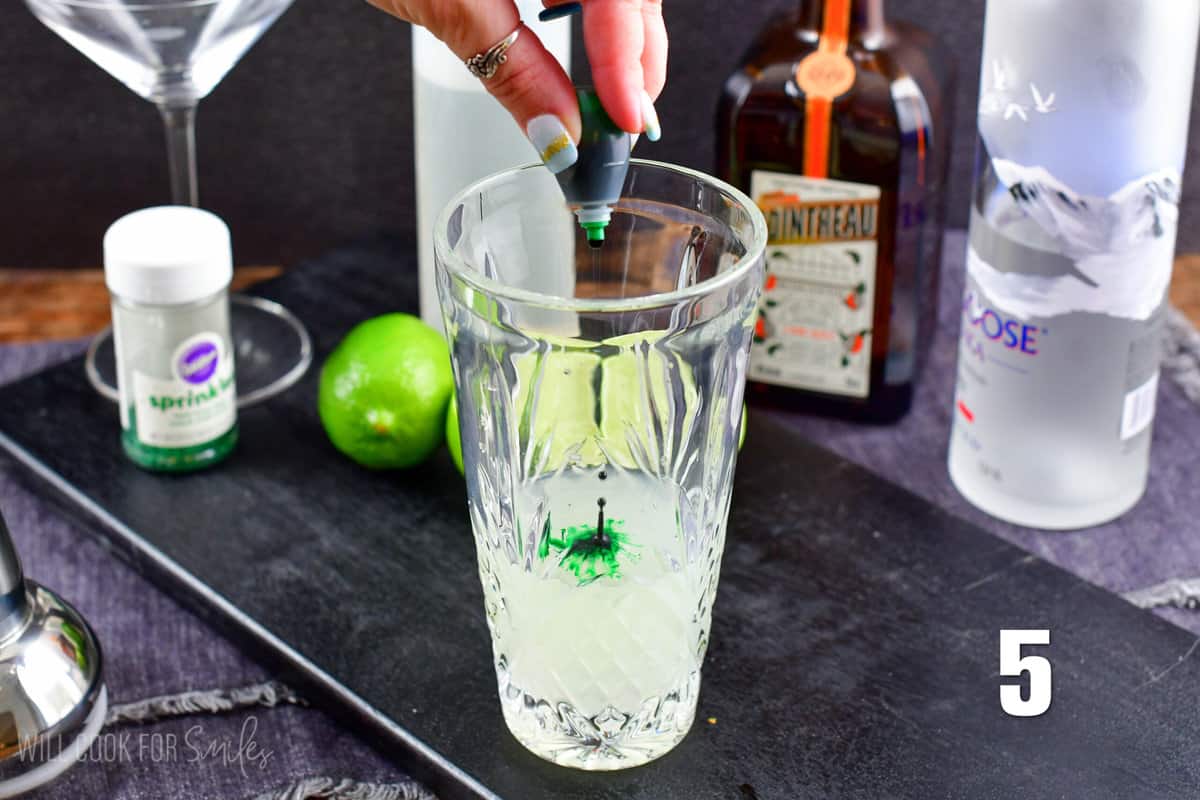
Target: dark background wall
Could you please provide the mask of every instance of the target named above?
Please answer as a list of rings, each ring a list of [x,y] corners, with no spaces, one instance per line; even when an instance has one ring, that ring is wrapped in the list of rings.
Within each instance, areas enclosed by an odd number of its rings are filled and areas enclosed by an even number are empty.
[[[414,231],[409,28],[356,0],[299,0],[199,107],[198,128],[201,202],[232,224],[237,263],[290,263],[349,239],[384,231],[411,237]],[[164,147],[158,113],[37,22],[19,0],[0,1],[0,266],[97,266],[102,233],[122,213],[169,199]],[[639,146],[639,154],[709,170],[713,167],[713,115],[721,84],[770,13],[790,5],[789,0],[665,0],[672,50],[668,87],[658,105],[666,134],[661,144]],[[965,225],[974,147],[973,125],[984,0],[891,0],[888,13],[932,28],[959,56],[959,78],[951,224]],[[1200,169],[1192,169],[1185,190],[1180,249],[1200,251]],[[1200,129],[1194,125],[1192,161],[1196,163]],[[576,33],[577,58],[584,50]]]

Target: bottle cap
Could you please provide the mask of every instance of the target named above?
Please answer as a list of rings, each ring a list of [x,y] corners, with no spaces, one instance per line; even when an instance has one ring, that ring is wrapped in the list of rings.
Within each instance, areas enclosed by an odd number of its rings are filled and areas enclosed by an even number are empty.
[[[612,212],[610,207],[606,205],[596,205],[594,206],[583,206],[576,210],[576,215],[589,243],[598,242],[603,242],[605,238],[605,231],[612,218]]]
[[[185,304],[206,298],[226,288],[232,277],[232,253],[229,229],[219,217],[207,211],[185,206],[164,206],[144,209],[126,215],[111,225],[104,238],[105,283],[113,294],[139,303],[169,305]]]
[[[579,159],[574,167],[557,175],[561,186],[566,180],[571,183],[570,189],[563,188],[568,199],[579,205],[576,215],[589,243],[593,246],[600,246],[605,239],[605,231],[612,218],[611,204],[617,200],[627,172],[632,140],[629,134],[617,127],[605,110],[597,94],[593,89],[585,87],[576,90],[581,114],[582,132],[579,144]]]

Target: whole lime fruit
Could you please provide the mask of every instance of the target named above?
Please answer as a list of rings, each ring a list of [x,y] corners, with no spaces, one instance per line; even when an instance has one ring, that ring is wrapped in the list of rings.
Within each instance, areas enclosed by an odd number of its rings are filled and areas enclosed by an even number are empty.
[[[452,395],[449,405],[446,422],[445,434],[447,443],[452,459],[460,473],[465,474],[463,462],[459,424],[459,418],[456,395]]]
[[[541,373],[541,388],[534,406],[532,435],[536,441],[548,441],[553,444],[546,452],[546,468],[558,469],[569,456],[589,465],[605,463],[606,456],[632,469],[635,465],[625,431],[628,425],[634,430],[645,429],[643,403],[639,402],[639,382],[643,372],[651,376],[651,390],[658,409],[667,407],[667,360],[661,355],[642,357],[635,353],[620,353],[603,359],[589,352],[550,352]],[[446,438],[452,459],[460,472],[464,472],[456,398],[451,398],[446,424]],[[521,357],[514,359],[520,386],[517,407],[525,407],[532,383],[537,359]],[[685,401],[689,409],[695,405],[697,393],[689,366],[680,365]],[[745,443],[748,412],[744,403],[738,441],[739,451]],[[602,377],[599,398],[593,381],[598,370]],[[598,401],[602,410],[602,423],[597,425],[595,409]],[[621,338],[634,342],[633,337],[645,338],[647,334],[636,334]],[[605,441],[606,449],[603,453],[596,443],[597,439]]]
[[[738,446],[739,452],[743,447],[745,442],[747,427],[748,410],[746,405],[744,403],[740,427]]]
[[[327,435],[337,449],[363,466],[376,469],[412,467],[424,461],[440,445],[444,437],[447,408],[454,387],[448,347],[440,334],[415,316],[393,312],[367,320],[353,328],[326,360],[319,379],[318,411]]]

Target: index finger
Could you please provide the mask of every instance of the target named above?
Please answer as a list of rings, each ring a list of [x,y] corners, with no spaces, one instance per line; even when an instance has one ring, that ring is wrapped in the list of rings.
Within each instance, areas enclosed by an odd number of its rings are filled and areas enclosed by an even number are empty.
[[[645,20],[642,9],[643,0],[590,0],[584,4],[584,40],[597,93],[609,116],[618,127],[631,133],[640,133],[643,129],[642,96],[645,86],[642,57],[645,46]]]
[[[668,46],[668,39],[662,9],[662,0],[644,0],[642,11],[645,27],[645,39],[641,62],[643,67],[646,91],[652,99],[656,99],[661,92],[666,81]]]

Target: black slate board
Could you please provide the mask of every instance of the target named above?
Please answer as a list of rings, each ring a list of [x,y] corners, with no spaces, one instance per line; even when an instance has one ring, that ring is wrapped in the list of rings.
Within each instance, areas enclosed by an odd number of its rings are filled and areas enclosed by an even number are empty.
[[[221,469],[186,477],[157,476],[135,469],[119,452],[115,407],[92,393],[76,360],[0,390],[0,444],[47,482],[119,550],[169,590],[196,606],[389,749],[448,800],[457,797],[788,800],[799,798],[1195,798],[1200,786],[1200,662],[1193,637],[804,441],[775,422],[752,416],[746,453],[739,466],[730,530],[696,727],[677,750],[653,765],[618,774],[586,774],[553,767],[529,755],[507,734],[500,716],[461,482],[446,457],[404,474],[370,474],[339,458],[326,442],[315,413],[315,371],[287,395],[243,414],[240,450]],[[334,253],[263,287],[259,293],[287,304],[311,325],[320,359],[359,318],[411,304],[413,266],[404,246],[378,242]],[[1036,719],[1007,718],[999,708],[998,631],[1005,627],[1051,629],[1055,696],[1050,712]]]

